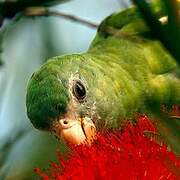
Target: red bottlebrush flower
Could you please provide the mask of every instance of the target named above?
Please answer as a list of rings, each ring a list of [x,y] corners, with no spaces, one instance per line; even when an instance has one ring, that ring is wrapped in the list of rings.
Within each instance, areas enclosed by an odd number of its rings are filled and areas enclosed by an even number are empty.
[[[168,150],[166,145],[160,145],[153,136],[147,137],[146,133],[148,132],[153,135],[153,134],[157,134],[155,129],[153,125],[146,116],[143,115],[139,117],[137,124],[133,126],[130,122],[127,124],[123,132],[117,131],[109,132],[111,131],[105,131],[107,132],[97,134],[97,138],[94,143],[90,146],[81,145],[77,146],[71,146],[72,151],[68,156],[68,158],[65,158],[61,155],[59,155],[59,163],[52,163],[49,172],[43,172],[37,168],[36,171],[44,180],[56,179],[57,180],[64,180],[68,179],[77,180],[81,180],[85,179],[92,180],[104,180],[119,179],[134,180],[138,179],[143,180],[159,180],[168,179],[173,180],[180,179],[180,161],[173,153]]]

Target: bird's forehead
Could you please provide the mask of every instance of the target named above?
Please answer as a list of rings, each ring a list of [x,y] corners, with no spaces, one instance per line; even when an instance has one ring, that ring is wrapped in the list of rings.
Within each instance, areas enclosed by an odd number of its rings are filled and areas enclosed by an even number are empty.
[[[56,74],[58,79],[63,79],[61,78],[67,79],[71,78],[73,76],[78,77],[78,74],[80,74],[80,69],[82,69],[83,63],[84,58],[80,58],[79,56],[72,55],[68,55],[66,56],[58,57],[53,58],[50,60],[45,64],[46,72],[48,72],[50,74]]]

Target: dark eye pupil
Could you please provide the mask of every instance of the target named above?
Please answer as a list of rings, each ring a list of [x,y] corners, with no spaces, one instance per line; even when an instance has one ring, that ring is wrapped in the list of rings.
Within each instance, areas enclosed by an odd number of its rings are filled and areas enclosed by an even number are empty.
[[[73,88],[73,92],[77,99],[79,100],[83,100],[85,98],[86,94],[86,90],[84,86],[81,82],[77,81],[76,81]]]

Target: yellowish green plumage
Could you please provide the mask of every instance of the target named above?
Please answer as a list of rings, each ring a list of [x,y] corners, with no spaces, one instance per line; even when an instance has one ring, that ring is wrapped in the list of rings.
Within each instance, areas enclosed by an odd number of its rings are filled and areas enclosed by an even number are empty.
[[[29,82],[27,93],[27,112],[31,121],[36,128],[43,129],[50,129],[56,117],[62,116],[71,110],[70,105],[72,101],[76,100],[75,113],[76,116],[87,116],[93,119],[97,128],[101,129],[105,127],[116,128],[121,127],[123,120],[135,112],[141,112],[154,113],[149,110],[151,105],[155,104],[159,106],[164,103],[169,106],[173,104],[180,104],[180,80],[173,74],[178,67],[175,61],[167,51],[163,47],[158,40],[154,38],[150,30],[146,25],[140,15],[135,8],[132,8],[110,16],[103,21],[98,30],[96,37],[88,51],[82,54],[76,54],[57,57],[52,58],[37,71],[33,75]],[[78,80],[82,83],[86,90],[86,97],[81,101],[74,97],[71,86],[73,82]]]

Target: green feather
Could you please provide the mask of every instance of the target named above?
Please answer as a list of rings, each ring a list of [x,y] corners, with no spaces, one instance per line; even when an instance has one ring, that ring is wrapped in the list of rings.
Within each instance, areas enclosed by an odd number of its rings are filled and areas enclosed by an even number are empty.
[[[154,103],[160,106],[163,102],[168,105],[176,104],[180,104],[180,80],[174,74],[178,67],[175,61],[170,54],[166,51],[158,40],[154,38],[152,32],[145,23],[138,11],[134,7],[130,9],[111,15],[102,22],[99,28],[96,36],[89,49],[86,53],[62,56],[52,58],[37,71],[32,77],[29,83],[27,91],[27,112],[31,121],[36,128],[45,129],[50,129],[55,118],[68,112],[68,106],[71,102],[73,98],[69,88],[71,79],[80,79],[87,89],[87,96],[85,102],[77,102],[76,113],[78,114],[85,113],[95,120],[96,127],[100,129],[107,127],[112,128],[120,128],[124,120],[135,112],[149,112],[149,106]]]

